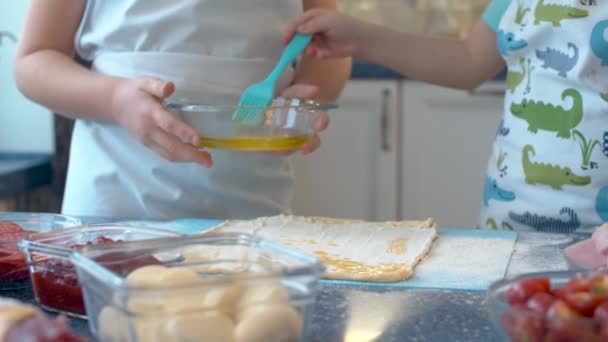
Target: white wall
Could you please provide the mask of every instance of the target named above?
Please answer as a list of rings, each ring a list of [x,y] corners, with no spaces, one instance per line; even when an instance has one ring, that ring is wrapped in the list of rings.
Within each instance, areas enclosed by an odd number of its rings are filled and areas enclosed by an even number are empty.
[[[0,42],[0,152],[54,152],[53,119],[50,111],[28,100],[17,90],[13,76],[12,67],[16,44],[5,36]],[[22,0],[12,0],[0,2],[0,32],[11,32],[18,40],[29,1]]]

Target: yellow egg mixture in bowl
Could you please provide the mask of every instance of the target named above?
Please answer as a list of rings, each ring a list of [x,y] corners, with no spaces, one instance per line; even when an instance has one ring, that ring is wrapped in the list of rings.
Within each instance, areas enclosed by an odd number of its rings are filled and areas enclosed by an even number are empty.
[[[314,133],[315,122],[322,113],[338,107],[332,104],[320,104],[311,100],[288,99],[278,98],[269,106],[260,107],[217,104],[212,105],[178,102],[170,102],[166,104],[167,108],[185,122],[193,127],[201,136],[201,144],[202,148],[208,148],[243,151],[287,151],[296,149],[305,144]]]

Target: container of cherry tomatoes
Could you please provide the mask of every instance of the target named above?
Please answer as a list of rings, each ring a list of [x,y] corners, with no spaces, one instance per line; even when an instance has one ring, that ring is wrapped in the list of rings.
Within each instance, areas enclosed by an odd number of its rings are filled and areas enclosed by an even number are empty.
[[[533,273],[495,282],[488,290],[488,303],[494,324],[504,333],[504,340],[533,342],[570,341],[608,341],[608,273],[593,271],[561,271],[559,272]]]

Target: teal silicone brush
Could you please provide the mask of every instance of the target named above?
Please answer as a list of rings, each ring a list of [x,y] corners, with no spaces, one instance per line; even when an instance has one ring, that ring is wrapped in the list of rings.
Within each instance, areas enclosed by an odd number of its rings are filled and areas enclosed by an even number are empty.
[[[239,102],[239,107],[233,115],[233,120],[239,121],[244,124],[255,125],[259,124],[263,118],[264,108],[268,106],[272,103],[275,87],[283,72],[304,50],[312,39],[311,35],[296,34],[285,48],[278,62],[267,78],[260,82],[253,84],[246,89],[242,95]]]

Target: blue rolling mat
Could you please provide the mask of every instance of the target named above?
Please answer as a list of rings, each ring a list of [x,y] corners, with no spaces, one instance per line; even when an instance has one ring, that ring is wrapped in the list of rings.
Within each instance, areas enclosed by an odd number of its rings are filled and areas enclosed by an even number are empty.
[[[415,268],[414,273],[406,282],[379,283],[331,280],[321,280],[322,284],[331,285],[363,287],[380,289],[405,289],[409,288],[430,289],[469,290],[486,290],[493,282],[504,278],[518,236],[516,232],[471,229],[439,228],[438,232],[439,236],[426,259]]]
[[[169,230],[183,234],[197,234],[207,230],[224,222],[224,220],[202,219],[192,219],[189,218],[185,219],[181,219],[170,221],[137,221],[133,220],[129,221],[125,221],[125,223],[134,224],[145,227]]]

